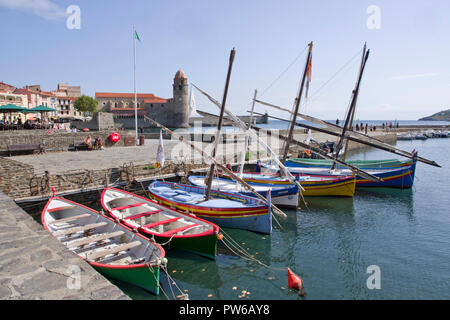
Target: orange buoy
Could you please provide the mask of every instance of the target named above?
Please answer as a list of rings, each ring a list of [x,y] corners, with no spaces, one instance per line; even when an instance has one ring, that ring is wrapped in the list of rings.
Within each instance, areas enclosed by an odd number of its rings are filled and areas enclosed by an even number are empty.
[[[303,288],[303,283],[302,279],[295,274],[289,269],[291,268],[287,268],[288,274],[288,287],[294,289],[298,290],[300,295],[304,297],[304,293],[302,292]]]
[[[223,238],[223,235],[220,233],[217,234],[217,239],[220,240],[224,239]]]

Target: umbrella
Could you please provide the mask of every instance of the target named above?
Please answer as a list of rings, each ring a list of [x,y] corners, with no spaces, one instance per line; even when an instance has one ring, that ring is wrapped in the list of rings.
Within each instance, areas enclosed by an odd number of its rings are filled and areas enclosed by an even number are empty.
[[[57,111],[54,109],[50,108],[43,105],[42,105],[29,109],[30,111],[35,113],[38,112],[41,114],[41,118],[42,120],[42,115],[44,112],[48,112]]]
[[[35,107],[28,110],[35,112],[47,112],[56,111],[56,109],[54,109],[47,107],[43,105],[42,105]]]
[[[16,112],[25,113],[29,112],[29,110],[20,106],[19,106],[12,104],[8,104],[6,105],[0,106],[0,113],[4,113],[4,120],[6,116],[5,114],[8,113],[14,113]]]

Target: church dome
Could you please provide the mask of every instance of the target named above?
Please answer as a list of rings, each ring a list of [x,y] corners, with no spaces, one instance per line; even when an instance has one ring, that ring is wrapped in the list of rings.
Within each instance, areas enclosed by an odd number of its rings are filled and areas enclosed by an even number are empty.
[[[187,79],[187,78],[184,72],[180,69],[181,70],[178,70],[175,76],[175,79]]]

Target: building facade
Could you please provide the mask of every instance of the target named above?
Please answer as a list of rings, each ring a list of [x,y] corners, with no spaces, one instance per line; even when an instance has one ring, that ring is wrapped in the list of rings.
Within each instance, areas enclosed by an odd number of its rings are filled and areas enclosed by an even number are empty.
[[[182,70],[178,70],[173,81],[173,97],[167,99],[158,97],[153,94],[137,94],[137,104],[138,126],[143,128],[148,127],[155,127],[152,123],[145,119],[144,115],[170,128],[182,128],[189,127],[188,106],[188,84],[186,75]],[[135,118],[134,93],[119,93],[97,92],[95,96],[98,103],[98,110],[113,113],[115,117],[115,121],[123,125],[124,128],[130,129],[135,127]]]

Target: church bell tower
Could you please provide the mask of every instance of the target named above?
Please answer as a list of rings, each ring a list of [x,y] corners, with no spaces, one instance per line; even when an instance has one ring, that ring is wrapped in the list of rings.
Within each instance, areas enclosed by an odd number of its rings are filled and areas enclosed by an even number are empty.
[[[173,117],[174,123],[178,123],[178,127],[189,127],[189,110],[188,83],[187,78],[185,74],[182,70],[178,70],[175,75],[173,83],[173,106],[174,104],[173,113]]]

